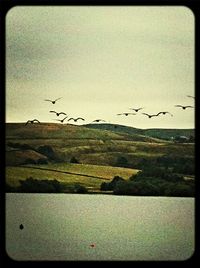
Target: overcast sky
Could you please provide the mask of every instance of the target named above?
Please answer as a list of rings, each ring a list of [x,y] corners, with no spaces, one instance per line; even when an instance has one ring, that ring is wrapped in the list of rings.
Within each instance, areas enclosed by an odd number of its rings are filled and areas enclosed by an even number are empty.
[[[65,112],[71,117],[80,116],[86,118],[85,123],[89,123],[93,120],[101,118],[110,123],[114,123],[141,128],[194,128],[194,108],[189,108],[185,110],[174,106],[178,104],[194,106],[194,99],[186,96],[189,95],[194,96],[194,17],[190,9],[185,7],[149,6],[104,6],[68,6],[62,7],[32,6],[12,8],[8,13],[6,19],[6,122],[25,122],[30,119],[36,118],[42,122],[59,122],[55,120],[57,116],[48,111],[52,110]],[[152,114],[160,111],[168,111],[173,114],[173,117],[167,114],[150,119],[141,112]],[[131,112],[130,107],[136,108],[143,107],[136,115],[125,116],[117,115],[118,113]],[[44,99],[55,99],[62,97],[54,105]]]

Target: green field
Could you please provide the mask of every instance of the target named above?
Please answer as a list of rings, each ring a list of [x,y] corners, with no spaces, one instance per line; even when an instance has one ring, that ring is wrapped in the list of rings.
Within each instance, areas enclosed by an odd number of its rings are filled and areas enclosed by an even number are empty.
[[[19,180],[25,180],[30,177],[41,180],[57,180],[63,184],[70,186],[75,184],[79,184],[90,190],[98,191],[102,183],[111,181],[115,176],[119,176],[127,180],[138,171],[146,168],[153,169],[158,166],[167,171],[173,171],[174,174],[180,174],[186,177],[194,177],[195,146],[194,142],[182,143],[177,143],[171,140],[165,140],[143,135],[144,131],[142,130],[113,125],[105,125],[111,129],[92,129],[85,126],[79,126],[68,124],[45,123],[37,124],[30,124],[26,126],[22,123],[8,123],[6,126],[6,181],[8,185],[15,187],[20,185]],[[187,134],[192,135],[192,130],[159,130],[159,128],[157,134],[161,135]],[[147,130],[146,133],[152,133],[156,134],[156,130]]]
[[[178,144],[171,141],[161,140],[150,137],[146,137],[136,134],[123,133],[122,130],[128,130],[124,126],[119,134],[113,131],[98,129],[91,129],[83,126],[79,126],[64,124],[43,123],[39,125],[31,125],[25,126],[21,123],[10,123],[6,125],[6,165],[11,166],[26,164],[26,159],[33,159],[38,165],[37,161],[42,158],[52,162],[48,155],[40,151],[40,147],[48,146],[51,147],[54,152],[55,160],[61,162],[69,163],[72,157],[75,157],[79,163],[109,166],[118,166],[117,162],[119,157],[126,157],[129,167],[138,169],[138,164],[145,159],[150,160],[150,161],[162,156],[169,157],[174,157],[178,158],[183,157],[194,158],[194,143],[180,143]],[[25,145],[31,147],[27,149],[19,147]],[[129,127],[128,131],[135,131],[135,129]],[[179,130],[170,131],[175,133]],[[170,130],[166,130],[167,134]],[[162,132],[165,133],[163,128]]]
[[[70,185],[77,183],[86,187],[90,189],[99,190],[102,182],[108,182],[112,180],[114,176],[120,176],[124,178],[124,179],[128,179],[131,175],[137,174],[138,170],[125,168],[114,167],[93,165],[73,164],[69,163],[65,164],[60,164],[56,164],[40,165],[35,166],[35,165],[22,166],[18,167],[6,167],[6,182],[10,185],[15,187],[20,185],[19,180],[24,180],[31,176],[34,179],[46,179],[51,180],[55,179],[65,184]],[[73,173],[75,174],[65,174],[65,172]]]

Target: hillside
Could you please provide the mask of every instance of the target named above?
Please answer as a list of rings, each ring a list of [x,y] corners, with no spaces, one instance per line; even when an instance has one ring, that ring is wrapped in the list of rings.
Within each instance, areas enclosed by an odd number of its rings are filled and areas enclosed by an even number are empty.
[[[159,142],[159,140],[150,137],[145,137],[140,130],[138,132],[133,130],[128,131],[129,129],[128,127],[122,126],[121,131],[113,131],[114,125],[112,125],[111,129],[102,128],[100,124],[98,125],[94,125],[94,128],[86,127],[91,125],[85,125],[81,126],[69,124],[44,123],[38,124],[30,124],[25,126],[23,123],[6,123],[6,138],[9,139],[74,139],[72,140],[79,139],[87,139],[118,140],[131,140],[140,141],[155,142]]]
[[[79,126],[68,124],[45,123],[29,125],[26,126],[21,123],[8,123],[6,126],[6,164],[10,166],[15,165],[31,163],[37,164],[49,162],[71,162],[74,157],[79,163],[86,164],[127,167],[136,168],[140,168],[146,161],[154,163],[158,158],[167,157],[174,157],[178,159],[182,157],[186,157],[190,159],[194,159],[194,144],[176,144],[172,142],[162,140],[135,133],[144,131],[124,126],[120,126],[121,132],[101,129],[92,129],[85,126]],[[107,124],[102,124],[101,127],[107,127]],[[108,126],[111,127],[115,128],[115,125]],[[96,127],[100,127],[99,123]]]
[[[11,150],[6,152],[6,163],[9,163],[10,166],[14,166],[23,164],[28,163],[41,162],[43,159],[43,161],[47,161],[48,158],[44,155],[37,152],[33,150]]]
[[[159,134],[159,136],[165,134],[165,130],[145,130],[136,129],[123,126],[109,125],[102,125],[102,128],[111,128],[109,129],[101,129],[100,124],[97,130],[84,125],[80,126],[68,124],[45,123],[24,125],[20,123],[11,124],[6,124],[6,182],[7,191],[17,191],[19,190],[27,192],[32,191],[53,191],[70,192],[85,191],[91,193],[107,191],[112,183],[112,179],[116,176],[121,180],[129,181],[130,177],[135,177],[138,170],[145,171],[144,176],[139,182],[135,182],[137,187],[142,187],[138,193],[143,194],[155,194],[193,196],[194,166],[194,143],[190,142],[186,143],[179,143],[172,141],[159,139],[145,135],[145,131],[147,135]],[[116,193],[130,194],[129,188],[133,186],[131,181],[123,184],[124,189],[115,189]],[[183,135],[183,132],[175,130],[166,130],[167,136],[176,133]],[[131,193],[135,193],[135,188],[131,189]],[[190,180],[185,183],[183,178]],[[168,180],[178,180],[173,183]],[[178,182],[181,175],[182,181]],[[159,176],[159,188],[157,182]],[[166,181],[162,181],[164,177]],[[149,193],[149,186],[151,190]]]
[[[77,183],[83,186],[88,188],[88,190],[99,190],[102,182],[111,181],[114,176],[121,176],[127,180],[131,176],[137,173],[138,170],[131,169],[127,169],[116,167],[103,166],[93,165],[85,165],[66,163],[68,164],[59,164],[37,165],[38,166],[33,165],[14,167],[7,167],[6,172],[6,181],[10,186],[15,187],[20,186],[20,180],[25,180],[30,177],[41,180],[45,179],[49,180],[53,180],[55,179],[64,184],[70,186]]]
[[[121,133],[125,134],[126,133],[130,135],[135,135],[133,134],[142,135],[148,137],[162,139],[169,140],[173,137],[180,136],[185,136],[189,138],[191,136],[195,137],[194,129],[159,129],[161,128],[153,129],[139,129],[137,128],[120,125],[114,124],[107,124],[101,123],[103,124],[89,124],[85,125],[85,127],[93,129],[96,129],[109,130],[115,133]]]

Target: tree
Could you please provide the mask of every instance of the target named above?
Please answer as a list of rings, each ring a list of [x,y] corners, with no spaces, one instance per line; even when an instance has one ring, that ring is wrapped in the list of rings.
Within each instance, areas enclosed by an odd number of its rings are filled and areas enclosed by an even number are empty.
[[[102,182],[100,188],[101,191],[107,191],[109,187],[108,188],[108,183],[104,182]]]
[[[46,180],[48,179],[42,180],[34,179],[31,177],[30,177],[25,180],[21,180],[19,181],[20,183],[19,192],[32,193],[58,193],[62,192],[63,188],[63,187],[60,183],[60,182],[54,179],[55,180]]]
[[[87,188],[79,184],[76,184],[75,187],[75,192],[78,193],[83,194],[88,192],[88,190],[86,189]]]
[[[17,192],[17,187],[14,187],[7,183],[6,184],[6,192]]]
[[[189,142],[194,143],[195,141],[195,140],[194,136],[190,135],[189,138]]]
[[[126,181],[121,177],[119,176],[115,176],[112,180],[112,181],[107,183],[105,182],[102,183],[100,187],[101,190],[103,191],[107,191],[114,190],[114,189],[118,183]]]
[[[40,165],[44,164],[48,164],[48,163],[47,159],[43,158],[39,158],[37,161],[37,164],[42,164]]]
[[[40,146],[37,150],[38,152],[46,156],[50,159],[55,159],[55,153],[51,146],[47,145],[42,145],[44,146]]]
[[[77,163],[78,165],[79,161],[74,157],[72,157],[70,161],[70,163]]]
[[[116,166],[123,167],[128,167],[129,166],[128,161],[124,156],[120,156],[117,158],[116,165]]]
[[[36,160],[35,160],[31,158],[28,158],[24,160],[24,164],[37,164]]]

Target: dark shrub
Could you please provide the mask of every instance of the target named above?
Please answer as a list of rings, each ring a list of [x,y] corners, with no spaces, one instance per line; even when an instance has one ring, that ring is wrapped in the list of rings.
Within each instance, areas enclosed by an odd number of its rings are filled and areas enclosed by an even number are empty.
[[[74,157],[72,157],[70,161],[70,163],[79,163],[79,161]]]
[[[155,196],[159,195],[159,189],[156,185],[142,181],[136,181],[138,182],[130,181],[126,181],[118,183],[114,189],[114,194],[131,195],[151,196]]]
[[[23,164],[37,164],[37,161],[31,158],[27,158],[24,162]]]
[[[110,183],[111,188],[114,189],[114,188],[118,182],[124,182],[125,181],[122,177],[118,176],[114,176],[114,177]]]
[[[48,164],[48,163],[47,159],[43,158],[40,158],[37,160],[37,164]]]
[[[135,181],[139,181],[143,179],[147,179],[151,180],[155,178],[155,179],[159,179],[173,182],[184,181],[183,176],[179,175],[176,174],[169,170],[167,170],[163,167],[146,167],[148,168],[144,168],[141,172],[140,170],[136,175],[132,175],[129,179]]]
[[[116,187],[117,183],[125,181],[122,177],[118,176],[115,176],[112,181],[107,183],[105,182],[102,183],[100,187],[101,190],[106,191],[112,190]]]
[[[49,159],[54,160],[56,159],[56,157],[55,153],[52,148],[51,146],[47,145],[42,145],[44,146],[40,146],[37,150],[38,152],[48,157]]]
[[[62,186],[59,181],[55,180],[40,180],[34,179],[31,177],[24,180],[20,180],[20,184],[19,190],[20,192],[35,193],[57,193],[62,192],[63,187]]]
[[[23,150],[33,150],[35,149],[31,146],[27,144],[20,144],[19,148]]]
[[[86,189],[87,188],[79,184],[76,184],[75,187],[75,192],[77,193],[84,194],[82,193],[86,193],[89,191]]]
[[[17,190],[17,187],[14,187],[10,185],[7,183],[6,184],[6,192],[17,192],[18,188]]]
[[[31,146],[27,144],[22,144],[18,143],[8,142],[7,144],[9,147],[16,148],[23,150],[33,150],[35,149]]]
[[[178,183],[174,184],[168,184],[165,190],[165,195],[169,196],[186,197],[193,197],[195,196],[195,192],[194,185],[190,185],[186,183]]]
[[[100,190],[104,191],[108,190],[108,183],[104,182],[102,182],[100,188]]]
[[[129,167],[129,164],[127,159],[123,156],[119,156],[117,159],[115,166],[122,167]]]

